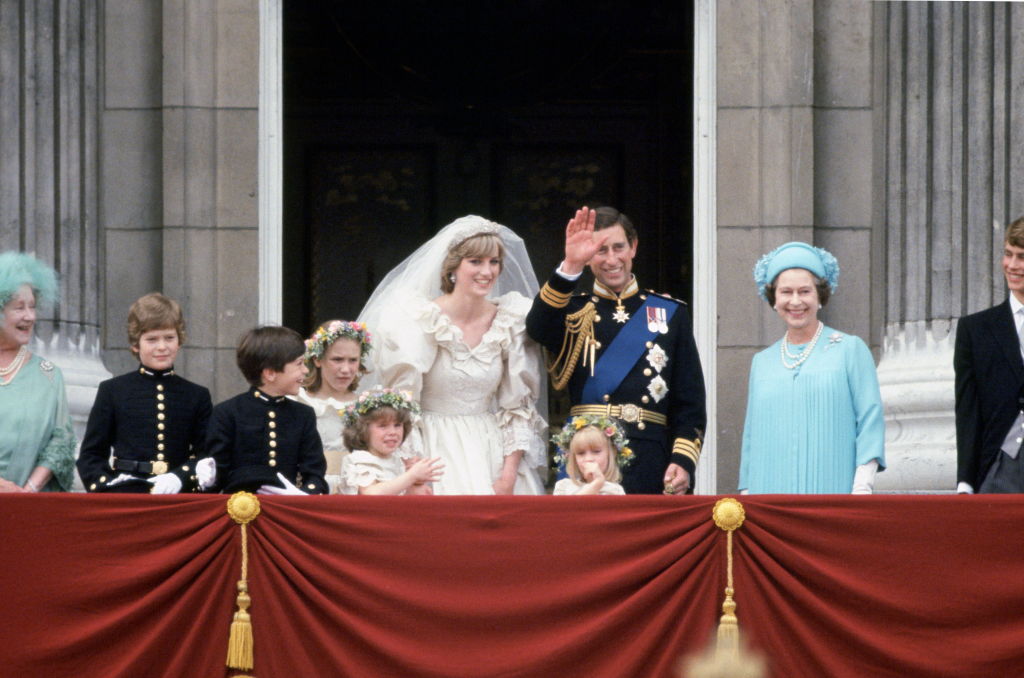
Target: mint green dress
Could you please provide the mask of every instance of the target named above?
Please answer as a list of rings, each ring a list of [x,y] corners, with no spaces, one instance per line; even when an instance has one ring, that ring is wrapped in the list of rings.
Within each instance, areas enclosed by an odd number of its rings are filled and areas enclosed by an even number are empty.
[[[809,358],[795,369],[786,369],[781,362],[781,340],[754,356],[750,375],[746,418],[743,435],[738,488],[752,493],[851,493],[855,468],[876,458],[880,471],[885,468],[884,443],[885,432],[884,415],[876,369],[870,350],[860,338],[825,327]],[[795,353],[806,345],[790,346]]]
[[[12,381],[0,387],[0,477],[24,487],[33,469],[40,465],[52,470],[52,478],[41,491],[70,491],[74,478],[74,457],[76,441],[69,413],[62,372],[52,363],[34,354],[17,373]]]

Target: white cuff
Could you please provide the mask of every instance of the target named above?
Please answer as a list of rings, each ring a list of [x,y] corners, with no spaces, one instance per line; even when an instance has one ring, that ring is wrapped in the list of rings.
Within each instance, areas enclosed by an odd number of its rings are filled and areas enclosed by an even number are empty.
[[[878,463],[877,459],[874,459],[864,464],[858,466],[855,471],[852,489],[852,494],[873,494],[873,486],[878,468]]]
[[[974,488],[968,483],[962,481],[957,484],[956,492],[959,494],[974,494]]]
[[[556,269],[556,274],[565,279],[569,281],[575,281],[579,279],[582,274],[582,270],[580,273],[573,275],[563,272],[561,268],[561,261],[559,265]]]

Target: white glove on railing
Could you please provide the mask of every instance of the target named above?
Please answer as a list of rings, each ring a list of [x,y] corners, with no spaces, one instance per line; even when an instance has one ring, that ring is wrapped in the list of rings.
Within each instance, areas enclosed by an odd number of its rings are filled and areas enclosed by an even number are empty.
[[[196,464],[196,476],[199,487],[204,490],[211,488],[215,483],[217,474],[216,467],[216,462],[212,457],[207,457],[199,460]]]
[[[878,461],[874,459],[857,467],[855,473],[852,489],[852,494],[856,495],[873,493],[873,486],[878,467]]]
[[[147,479],[153,486],[151,490],[151,494],[172,494],[180,492],[182,485],[182,481],[177,475],[170,473],[163,473]]]
[[[299,489],[289,481],[279,472],[277,476],[279,480],[284,486],[283,488],[270,485],[263,485],[257,490],[257,494],[276,495],[306,495],[307,493]]]

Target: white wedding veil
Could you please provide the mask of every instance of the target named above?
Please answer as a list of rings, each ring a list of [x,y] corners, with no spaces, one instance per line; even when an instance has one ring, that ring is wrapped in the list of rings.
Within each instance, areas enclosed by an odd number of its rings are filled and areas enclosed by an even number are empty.
[[[405,306],[410,299],[422,298],[433,300],[442,294],[440,277],[442,265],[451,248],[472,236],[483,233],[497,234],[501,239],[505,249],[501,273],[493,288],[491,297],[498,297],[514,290],[530,300],[537,295],[539,286],[523,240],[509,228],[479,216],[469,215],[457,219],[443,228],[433,237],[418,248],[384,277],[359,314],[358,321],[365,323],[372,336],[381,327],[384,317]],[[370,373],[363,382],[369,387],[380,383],[375,369],[372,350],[369,356]],[[544,399],[540,402],[546,402],[546,382],[542,387]]]
[[[358,316],[358,321],[366,323],[371,334],[377,330],[385,313],[398,307],[406,300],[417,297],[433,300],[442,294],[440,276],[443,263],[450,249],[470,237],[482,233],[497,234],[502,240],[505,250],[501,273],[493,288],[493,296],[500,296],[512,291],[518,292],[529,299],[537,294],[539,286],[530,262],[523,239],[508,228],[479,216],[470,215],[459,218],[441,229],[436,235],[421,246],[384,277]]]

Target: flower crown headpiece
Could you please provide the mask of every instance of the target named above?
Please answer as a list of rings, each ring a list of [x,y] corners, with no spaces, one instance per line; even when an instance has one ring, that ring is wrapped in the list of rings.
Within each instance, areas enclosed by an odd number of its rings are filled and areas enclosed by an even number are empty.
[[[304,361],[311,363],[313,359],[320,359],[328,347],[340,338],[347,338],[356,341],[360,347],[360,367],[366,369],[366,358],[372,346],[372,337],[365,323],[336,320],[325,326],[319,327],[313,335],[305,341]]]
[[[402,390],[395,390],[388,388],[378,388],[371,391],[364,391],[354,402],[343,409],[339,409],[339,413],[342,417],[344,426],[349,427],[355,424],[359,417],[382,407],[390,407],[397,410],[406,409],[413,415],[417,415],[421,412],[417,402],[413,400],[410,392]]]
[[[560,432],[552,436],[551,440],[558,448],[554,458],[557,464],[563,465],[567,462],[572,438],[581,430],[590,426],[596,427],[610,440],[616,452],[616,460],[621,469],[632,462],[635,457],[634,453],[628,446],[629,442],[620,423],[616,419],[603,415],[594,415],[588,414],[572,416],[568,419]]]
[[[809,271],[820,279],[827,281],[833,293],[837,288],[840,269],[836,258],[827,250],[801,242],[795,241],[783,244],[760,258],[753,269],[753,276],[760,298],[767,299],[765,289],[782,271],[792,268],[801,268]]]

